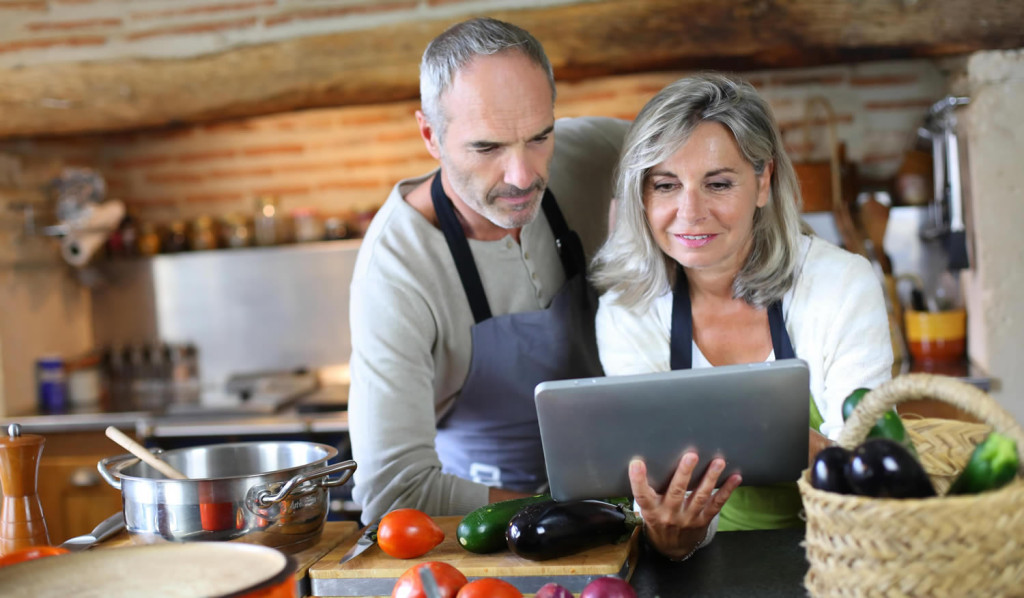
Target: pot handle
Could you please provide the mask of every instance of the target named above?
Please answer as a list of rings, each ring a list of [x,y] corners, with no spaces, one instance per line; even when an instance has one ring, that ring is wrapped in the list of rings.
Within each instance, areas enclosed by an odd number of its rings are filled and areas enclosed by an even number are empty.
[[[138,461],[138,458],[131,454],[127,454],[118,455],[102,459],[97,464],[97,469],[101,476],[109,485],[118,490],[121,490],[121,481],[111,473],[110,468],[111,464],[121,464],[116,468],[118,473],[125,465],[123,462],[131,460]],[[161,448],[149,449],[154,455],[163,452]]]
[[[301,473],[293,477],[282,485],[274,492],[269,489],[270,485],[257,489],[250,490],[251,502],[260,508],[267,508],[283,500],[291,495],[295,497],[307,495],[314,491],[319,487],[333,487],[341,485],[349,480],[357,467],[356,463],[353,459]],[[340,472],[346,472],[339,478],[331,479],[326,476]],[[311,481],[315,481],[308,485],[300,485]]]

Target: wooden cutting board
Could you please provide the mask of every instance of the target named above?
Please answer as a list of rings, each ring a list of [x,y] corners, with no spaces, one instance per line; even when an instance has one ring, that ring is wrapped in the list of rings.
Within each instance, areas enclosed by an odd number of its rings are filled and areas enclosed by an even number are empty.
[[[506,580],[525,594],[534,594],[544,583],[556,582],[577,594],[587,583],[598,577],[613,575],[628,580],[636,564],[639,530],[626,542],[598,547],[575,555],[543,561],[532,561],[521,558],[507,551],[484,555],[474,554],[463,549],[457,542],[456,531],[461,516],[434,518],[445,534],[444,541],[425,555],[415,559],[399,559],[389,556],[374,545],[344,564],[339,564],[340,560],[359,538],[362,532],[352,535],[310,568],[308,572],[313,597],[363,596],[390,596],[393,586],[402,573],[417,563],[429,561],[446,562],[456,567],[470,580],[485,577],[494,577]]]

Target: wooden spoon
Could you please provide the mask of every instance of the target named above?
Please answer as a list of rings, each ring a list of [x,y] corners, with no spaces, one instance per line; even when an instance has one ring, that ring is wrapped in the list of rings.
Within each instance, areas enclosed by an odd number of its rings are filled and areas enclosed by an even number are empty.
[[[169,479],[183,480],[188,479],[187,477],[169,464],[159,458],[143,446],[113,426],[108,426],[105,431],[106,436],[115,442],[135,456],[158,471]]]

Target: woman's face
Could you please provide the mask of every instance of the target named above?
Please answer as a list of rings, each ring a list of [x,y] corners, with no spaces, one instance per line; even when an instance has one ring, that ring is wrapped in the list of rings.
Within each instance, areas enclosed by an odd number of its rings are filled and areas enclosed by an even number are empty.
[[[649,225],[660,249],[688,270],[736,276],[743,264],[751,248],[753,220],[756,209],[768,204],[772,166],[768,163],[763,174],[758,176],[743,155],[731,132],[724,126],[715,122],[705,122],[697,126],[685,144],[670,157],[652,168],[644,181],[643,200]]]

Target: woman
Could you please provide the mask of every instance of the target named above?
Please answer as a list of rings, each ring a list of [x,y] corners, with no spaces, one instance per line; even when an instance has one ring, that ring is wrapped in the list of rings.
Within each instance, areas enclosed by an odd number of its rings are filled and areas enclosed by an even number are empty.
[[[893,359],[882,289],[868,261],[812,236],[799,217],[800,194],[794,170],[784,150],[771,109],[749,84],[718,75],[700,75],[679,80],[658,93],[641,111],[627,135],[619,167],[614,231],[595,258],[593,283],[604,292],[596,319],[601,362],[608,376],[799,357],[808,363],[810,371],[810,404],[809,457],[828,444],[842,426],[841,403],[855,387],[873,387],[889,378]],[[717,458],[695,492],[685,494],[697,455],[686,455],[664,497],[648,486],[642,461],[630,464],[630,480],[652,544],[668,557],[685,557],[712,537],[718,522],[721,529],[763,529],[799,525],[800,498],[794,483],[764,488],[735,488],[741,480],[731,475],[716,495],[711,491],[725,464]]]

